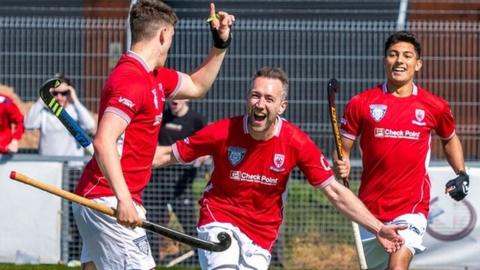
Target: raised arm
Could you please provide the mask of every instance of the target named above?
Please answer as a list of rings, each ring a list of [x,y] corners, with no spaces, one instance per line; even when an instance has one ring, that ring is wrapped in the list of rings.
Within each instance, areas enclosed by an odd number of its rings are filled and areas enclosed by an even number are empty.
[[[216,13],[213,2],[210,6],[210,18],[209,16],[210,25],[214,41],[214,46],[210,51],[207,57],[190,75],[182,74],[182,85],[175,99],[195,99],[203,97],[211,87],[217,76],[224,59],[225,55],[231,39],[231,27],[235,19],[234,16],[222,11]]]
[[[70,93],[69,98],[70,103],[72,104],[78,115],[78,122],[83,129],[87,130],[91,130],[95,128],[95,122],[93,118],[87,109],[79,100],[74,87],[70,86],[69,87]]]
[[[407,229],[405,225],[385,225],[373,216],[359,199],[347,188],[336,181],[331,181],[333,182],[321,190],[327,197],[335,208],[342,214],[348,218],[360,224],[376,235],[379,242],[385,249],[387,252],[391,253],[397,251],[405,241],[398,235],[397,230]]]
[[[36,129],[40,128],[41,122],[41,115],[42,115],[41,111],[46,107],[41,99],[38,99],[31,107],[26,116],[24,120],[24,125],[26,129]]]

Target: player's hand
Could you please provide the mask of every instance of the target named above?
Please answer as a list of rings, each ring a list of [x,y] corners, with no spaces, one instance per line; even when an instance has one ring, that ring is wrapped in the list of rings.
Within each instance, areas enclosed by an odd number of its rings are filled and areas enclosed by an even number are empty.
[[[468,193],[469,185],[469,177],[464,171],[460,171],[457,177],[447,182],[445,188],[445,193],[449,193],[449,194],[454,200],[459,201],[466,197]]]
[[[400,249],[401,247],[404,243],[404,239],[398,234],[398,230],[402,230],[407,229],[407,225],[405,224],[390,224],[382,226],[382,227],[377,234],[377,239],[379,242],[383,247],[387,253],[393,253]]]
[[[140,223],[140,219],[135,208],[132,200],[131,199],[129,200],[119,200],[117,204],[116,214],[117,222],[120,224],[125,226],[129,228],[134,228]]]
[[[341,179],[348,178],[351,168],[350,160],[348,158],[343,160],[340,160],[336,158],[333,158],[333,165],[334,171],[336,175],[337,179]]]
[[[193,162],[193,166],[197,168],[205,164],[210,158],[210,156],[208,155],[204,155],[206,156],[202,156],[198,158]]]
[[[210,28],[212,33],[212,35],[214,42],[214,46],[219,49],[226,49],[230,44],[232,36],[231,35],[231,27],[235,21],[235,17],[226,12],[222,11],[216,12],[215,10],[215,6],[212,2],[210,5],[210,14],[207,20],[210,24]]]
[[[14,139],[12,139],[12,140],[6,147],[7,152],[12,153],[17,153],[18,151],[18,140]]]
[[[76,93],[76,89],[75,91],[74,87],[70,86],[67,88],[69,88],[69,92],[68,99],[69,97],[69,102],[73,104],[77,102],[78,102],[78,97]]]

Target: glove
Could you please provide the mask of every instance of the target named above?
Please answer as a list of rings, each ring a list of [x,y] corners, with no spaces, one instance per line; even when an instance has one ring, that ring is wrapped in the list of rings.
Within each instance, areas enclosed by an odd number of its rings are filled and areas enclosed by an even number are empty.
[[[454,200],[459,201],[466,197],[468,193],[469,185],[469,176],[463,171],[459,171],[458,175],[455,179],[450,180],[446,183],[445,190],[446,194],[448,192],[449,194]]]

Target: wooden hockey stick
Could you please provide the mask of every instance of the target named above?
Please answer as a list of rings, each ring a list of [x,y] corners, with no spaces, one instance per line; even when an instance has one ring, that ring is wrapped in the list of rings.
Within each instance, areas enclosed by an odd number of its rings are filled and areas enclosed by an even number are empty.
[[[335,79],[331,79],[328,83],[328,96],[329,112],[336,150],[338,159],[343,161],[343,151],[337,116],[335,102],[335,96],[336,92],[339,92],[340,88],[338,81]],[[366,260],[360,235],[359,226],[358,224],[352,221],[352,227],[354,236],[355,244],[360,266],[362,270],[368,269]],[[343,184],[348,188],[350,187],[348,178],[342,178]]]
[[[136,225],[152,232],[159,234],[180,242],[184,243],[193,247],[216,252],[220,252],[228,249],[231,243],[231,237],[226,233],[222,232],[217,235],[218,243],[204,240],[197,238],[145,220],[142,220]],[[116,216],[116,210],[107,206],[59,188],[55,186],[32,178],[15,171],[10,172],[10,178],[23,183],[50,193],[72,202],[82,205],[107,215],[114,217]]]
[[[56,100],[49,89],[58,87],[61,83],[60,79],[53,78],[44,82],[39,91],[40,96],[47,106],[57,117],[75,139],[81,145],[92,155],[94,154],[94,150],[91,138],[86,133],[80,126]],[[225,233],[220,233],[217,237],[220,241],[220,243],[211,242],[200,239],[145,220],[139,226],[156,233],[191,246],[211,251],[221,251],[225,250],[230,246],[231,240],[230,236]],[[64,197],[56,193],[43,189],[44,190],[68,200],[72,201],[70,194],[76,196],[77,199],[89,204],[84,206],[100,211],[105,214],[115,217],[115,210],[100,204],[100,209],[98,209],[88,206],[93,202],[93,206],[98,206],[98,203],[77,195],[52,186],[59,192],[68,196]],[[17,175],[21,175],[21,179],[28,179],[35,180],[21,174],[17,173]],[[37,180],[37,181],[31,183],[39,183],[45,185],[45,184]],[[38,186],[30,184],[35,187],[42,189]],[[82,205],[85,205],[76,201],[75,201],[73,201]],[[15,176],[15,171],[11,173]],[[20,179],[14,179],[20,181]]]

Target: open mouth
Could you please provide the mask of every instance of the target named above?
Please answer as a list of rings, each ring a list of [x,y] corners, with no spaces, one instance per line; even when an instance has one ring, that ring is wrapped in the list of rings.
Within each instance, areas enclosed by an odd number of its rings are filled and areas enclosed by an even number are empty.
[[[406,68],[402,67],[396,67],[391,70],[395,73],[401,73],[406,71]]]
[[[257,112],[254,112],[253,116],[255,121],[257,122],[261,122],[265,120],[266,118],[266,114]]]

